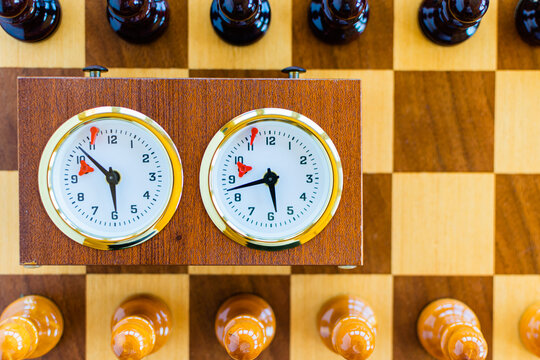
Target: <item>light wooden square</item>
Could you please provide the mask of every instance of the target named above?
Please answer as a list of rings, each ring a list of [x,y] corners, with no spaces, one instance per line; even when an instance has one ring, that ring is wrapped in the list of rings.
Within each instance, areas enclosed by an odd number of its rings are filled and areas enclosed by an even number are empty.
[[[494,186],[495,180],[493,174],[436,174],[398,173],[393,175],[392,198],[392,274],[429,275],[491,275],[494,271]]]
[[[189,78],[189,69],[171,68],[108,68],[109,71],[100,75],[103,77],[126,77],[131,78],[135,77],[140,78]],[[89,76],[88,72],[86,75]]]
[[[54,34],[45,40],[35,43],[26,43],[15,39],[10,36],[4,31],[0,29],[0,67],[53,67],[82,68],[85,64],[85,0],[70,0],[61,2],[61,20],[59,26]]]
[[[421,0],[394,0],[394,69],[403,70],[495,70],[497,65],[497,0],[490,1],[489,8],[477,31],[471,38],[460,44],[452,46],[440,46],[430,41],[421,31],[418,21],[418,13]]]
[[[394,76],[392,71],[378,70],[362,71],[344,70],[310,70],[303,78],[346,79],[362,79],[362,132],[363,172],[368,173],[391,173],[393,168],[393,132],[394,126],[393,122],[394,110]]]
[[[267,33],[257,42],[248,46],[234,46],[225,42],[215,33],[210,20],[210,9],[211,1],[206,1],[202,3],[198,1],[189,1],[189,21],[188,40],[189,58],[188,63],[190,69],[280,69],[291,65],[292,61],[292,2],[288,0],[274,0],[270,2],[271,12],[271,20]]]
[[[498,71],[496,75],[495,110],[495,172],[500,173],[540,173],[540,140],[540,85],[540,71]]]
[[[393,295],[393,284],[391,275],[293,275],[291,281],[291,335],[290,356],[291,360],[305,360],[312,359],[320,360],[343,359],[338,355],[332,352],[324,345],[320,338],[317,326],[317,315],[322,305],[330,299],[338,295],[347,294],[359,296],[365,300],[373,308],[378,324],[377,334],[375,342],[375,350],[369,360],[387,360],[392,358],[392,317]]]
[[[189,274],[196,275],[287,275],[291,274],[291,266],[189,266],[188,269]]]
[[[493,355],[493,360],[521,359],[519,360],[534,360],[538,358],[527,350],[521,342],[519,335],[519,322],[521,317],[528,306],[536,302],[540,301],[540,276],[534,275],[527,276],[522,275],[518,276],[496,276],[494,280],[494,322]]]
[[[189,275],[172,275],[168,274],[152,275],[108,275],[87,275],[86,305],[87,309],[86,342],[86,355],[88,360],[111,360],[116,359],[111,349],[111,335],[110,322],[116,308],[129,296],[142,293],[152,294],[162,299],[170,308],[172,315],[173,326],[170,337],[164,347],[146,358],[150,360],[181,360],[189,358]]]
[[[38,268],[25,268],[19,264],[19,212],[18,171],[0,171],[0,209],[0,274],[25,274],[29,275],[48,274],[84,274],[86,269],[85,266],[42,266]]]

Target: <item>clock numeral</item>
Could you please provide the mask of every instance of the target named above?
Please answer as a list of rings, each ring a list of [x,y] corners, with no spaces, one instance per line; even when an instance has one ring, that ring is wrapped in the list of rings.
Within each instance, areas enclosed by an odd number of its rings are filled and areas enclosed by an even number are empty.
[[[80,164],[81,159],[82,160],[86,160],[85,157],[86,156],[84,156],[80,155],[82,156],[77,156],[76,159],[76,163],[79,164]]]
[[[305,156],[301,156],[300,159],[300,164],[303,165],[307,165],[307,157]]]
[[[131,213],[135,214],[136,212],[137,214],[137,209],[136,205],[131,205]]]
[[[71,178],[71,183],[76,184],[78,181],[78,176],[76,175],[72,175]]]
[[[150,195],[149,196],[149,191],[146,191],[143,195],[144,198],[149,199]]]
[[[149,160],[149,156],[150,158],[149,154],[143,154],[142,157],[142,162],[144,163],[148,163],[150,162]]]
[[[229,184],[234,184],[235,182],[235,177],[234,175],[230,175],[229,178]]]
[[[249,151],[253,151],[253,145],[252,145],[249,143],[247,143],[247,150]]]
[[[313,174],[307,174],[306,177],[306,183],[312,183],[313,181]]]
[[[117,144],[117,136],[115,135],[108,135],[107,140],[108,138],[108,144]]]
[[[93,211],[92,215],[95,215],[96,214],[98,210],[98,206],[93,206],[91,207]]]
[[[90,144],[89,142],[89,150],[95,150],[95,144]]]
[[[111,214],[111,219],[113,220],[117,220],[118,218],[118,212],[116,211],[112,211]]]
[[[273,221],[275,219],[274,214],[274,212],[268,212],[267,217],[269,221]]]
[[[306,193],[302,193],[300,196],[300,200],[301,199],[305,201],[306,201]]]
[[[294,213],[294,211],[293,206],[288,206],[287,209],[287,214],[289,215],[293,215]]]
[[[78,201],[84,201],[84,193],[78,193],[77,197]]]
[[[243,156],[235,156],[234,160],[234,164],[237,164],[239,162],[244,163],[244,159]]]
[[[270,137],[266,137],[266,145],[276,145],[276,138],[273,136],[268,136]]]
[[[249,212],[250,210],[249,215],[251,216],[253,213],[255,209],[255,207],[248,207]]]
[[[241,194],[239,193],[235,193],[235,197],[234,197],[236,202],[240,202],[241,200]]]
[[[150,172],[149,175],[149,181],[155,181],[156,179],[156,173],[154,172]]]

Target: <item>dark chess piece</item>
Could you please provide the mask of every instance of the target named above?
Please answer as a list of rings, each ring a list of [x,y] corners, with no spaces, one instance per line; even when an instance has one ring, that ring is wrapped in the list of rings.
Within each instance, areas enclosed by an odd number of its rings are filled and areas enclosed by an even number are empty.
[[[268,0],[213,0],[210,12],[211,22],[214,29],[219,36],[225,41],[234,45],[247,45],[255,42],[261,38],[267,31],[269,26],[271,15],[270,6]]]
[[[366,28],[369,15],[369,5],[367,0],[312,0],[308,10],[308,20],[311,28],[315,35],[322,40],[328,43],[335,44],[342,44],[350,42],[356,39],[363,33]]]
[[[540,46],[540,1],[536,0],[521,0],[516,7],[515,18],[515,22],[517,30],[523,40],[532,45]]]
[[[489,0],[424,0],[419,10],[419,20],[420,26],[425,35],[432,41],[440,45],[454,45],[463,42],[472,36],[476,31],[480,24],[482,18],[488,10]]]
[[[168,25],[170,16],[169,6],[167,0],[108,0],[107,13],[108,20],[111,27],[120,37],[127,41],[134,43],[148,43],[153,41],[163,34]]]
[[[58,0],[0,0],[0,26],[10,35],[16,39],[28,42],[34,42],[42,40],[53,34],[59,24],[61,17],[61,8]]]

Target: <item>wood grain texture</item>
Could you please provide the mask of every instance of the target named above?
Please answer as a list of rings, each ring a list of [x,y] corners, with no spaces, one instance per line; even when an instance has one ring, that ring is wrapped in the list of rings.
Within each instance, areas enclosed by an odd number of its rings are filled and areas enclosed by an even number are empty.
[[[148,265],[144,266],[144,265],[139,266],[135,265],[127,266],[122,266],[93,265],[85,267],[88,274],[178,274],[187,273],[187,266],[169,265],[170,266]]]
[[[323,42],[313,35],[308,23],[308,8],[311,0],[294,0],[293,5],[293,53],[292,60],[294,65],[316,69],[392,69],[393,56],[394,0],[379,0],[370,2],[370,12],[366,30],[357,40],[345,45],[331,45]]]
[[[307,264],[360,264],[362,255],[362,196],[361,166],[360,81],[344,80],[339,82],[332,80],[218,80],[190,79],[171,80],[95,79],[42,79],[29,78],[19,80],[20,122],[20,175],[21,262],[35,261],[41,264],[85,264],[118,265],[137,264],[146,265],[215,264],[272,265]],[[83,247],[63,236],[48,218],[40,202],[37,184],[37,172],[40,154],[47,141],[55,129],[68,118],[84,110],[107,104],[113,104],[138,110],[159,122],[176,143],[183,163],[185,184],[179,208],[167,227],[150,241],[133,248],[112,252],[105,252]],[[206,214],[199,194],[199,168],[204,150],[211,138],[227,121],[246,111],[263,107],[281,107],[302,113],[316,122],[330,135],[340,154],[344,173],[344,188],[340,205],[333,219],[321,234],[311,241],[297,248],[275,252],[265,252],[242,247],[222,235]],[[196,137],[192,130],[195,126],[199,130]],[[203,127],[200,119],[205,119]]]
[[[219,343],[214,332],[215,315],[221,304],[230,297],[242,293],[252,293],[261,297],[267,301],[273,309],[276,317],[276,334],[272,343],[261,354],[257,359],[264,360],[289,360],[290,290],[290,276],[212,276],[198,275],[190,277],[190,288],[189,292],[190,300],[190,359],[203,360],[226,360],[230,359],[226,352]]]
[[[495,269],[497,274],[540,274],[540,175],[496,175],[496,253]]]
[[[291,266],[189,266],[189,274],[192,275],[291,275]]]
[[[288,74],[282,73],[280,69],[270,70],[260,70],[238,69],[231,69],[227,70],[219,69],[189,69],[189,77],[208,78],[288,78]]]
[[[187,0],[175,0],[169,2],[170,14],[169,25],[164,34],[155,41],[148,44],[132,44],[120,38],[111,28],[108,22],[106,13],[107,1],[86,1],[85,12],[85,43],[86,65],[101,65],[107,67],[144,68],[187,68],[188,50],[187,23]]]
[[[189,71],[188,69],[172,68],[108,68],[109,71],[100,75],[103,77],[126,77],[149,78],[184,78],[188,77]],[[89,76],[88,72],[86,75]]]
[[[394,171],[447,171],[485,171],[493,171],[494,137],[494,114],[495,80],[494,73],[485,72],[395,72]]]
[[[487,359],[492,359],[493,283],[493,277],[405,277],[399,276],[394,278],[393,330],[393,360],[434,360],[423,348],[416,337],[416,322],[423,308],[433,301],[442,298],[454,298],[467,304],[476,314],[480,322],[482,332],[488,344],[489,353]]]
[[[41,295],[50,299],[57,305],[61,312],[64,320],[64,332],[57,346],[40,359],[47,360],[85,360],[85,339],[86,323],[85,319],[86,298],[85,277],[76,275],[64,275],[60,276],[48,275],[25,276],[13,275],[0,275],[0,287],[2,291],[0,298],[0,313],[12,302],[21,296],[30,295]]]
[[[520,37],[516,29],[515,22],[515,12],[518,2],[517,0],[499,0],[498,19],[498,52],[497,56],[498,64],[498,69],[527,69],[531,70],[536,69],[540,69],[540,47],[534,47],[523,41]]]

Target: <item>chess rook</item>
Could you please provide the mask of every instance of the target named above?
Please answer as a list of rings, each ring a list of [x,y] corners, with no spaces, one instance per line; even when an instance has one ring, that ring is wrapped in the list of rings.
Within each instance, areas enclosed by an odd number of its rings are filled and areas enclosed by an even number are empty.
[[[473,311],[465,304],[457,300],[451,299],[442,299],[433,302],[426,307],[420,315],[417,325],[417,334],[420,341],[425,350],[432,356],[439,360],[483,360],[487,357],[488,351],[487,343],[482,334],[480,328],[480,323]]]
[[[29,42],[34,42],[42,40],[52,35],[59,25],[61,17],[61,8],[58,0],[0,0],[0,26],[11,36],[19,40]]]
[[[120,37],[127,41],[135,43],[148,43],[153,41],[162,35],[168,26],[170,15],[169,6],[167,0],[108,0],[107,13],[108,20],[111,27]]]
[[[358,297],[344,295],[333,298],[323,305],[318,315],[319,334],[324,344],[332,351],[340,355],[349,360],[364,360],[369,358],[375,349],[375,340],[377,328],[377,324],[374,312],[371,307]]]
[[[0,316],[0,359],[17,360],[27,359],[40,357],[47,353],[56,346],[62,335],[64,326],[62,314],[56,305],[50,300],[41,296],[33,295],[19,298],[10,304]]]
[[[234,45],[247,45],[258,41],[266,32],[269,26],[271,15],[270,6],[268,0],[213,0],[211,5],[210,16],[212,25],[215,31],[223,40]]]
[[[113,351],[118,359],[127,360],[137,360],[157,351],[165,344],[170,334],[172,318],[170,311],[167,306],[162,300],[150,295],[136,295],[127,299],[118,307],[113,316],[112,323],[112,339],[111,343]]]
[[[350,42],[358,38],[363,33],[366,28],[369,15],[369,6],[367,0],[313,0],[310,4],[308,11],[308,21],[313,32],[317,37],[326,42],[332,44],[342,44]]]
[[[515,14],[515,22],[517,30],[523,40],[531,45],[540,46],[540,1],[534,0],[520,0],[517,6]]]
[[[268,303],[260,297],[249,294],[241,294],[230,298],[223,303],[217,312],[215,324],[215,332],[218,340],[232,358],[238,360],[252,360],[259,356],[262,351],[267,348],[272,341],[275,335],[276,322],[274,312]]]
[[[489,0],[424,0],[419,10],[419,20],[420,26],[424,34],[432,41],[440,45],[454,45],[463,42],[472,36],[476,31],[480,24],[482,18],[488,10]]]
[[[527,349],[529,351],[539,357],[540,357],[540,330],[539,326],[540,322],[540,301],[528,307],[522,316],[520,320],[519,326],[520,336],[522,342]]]

